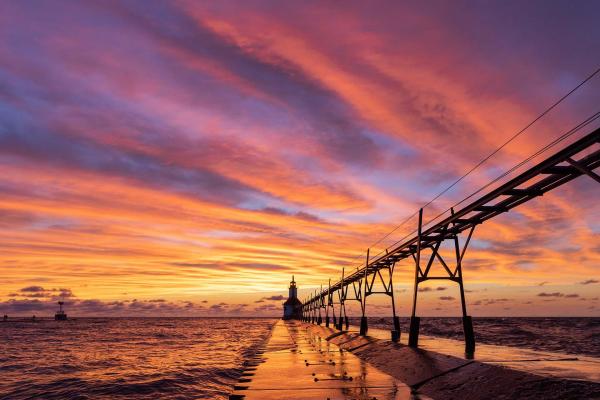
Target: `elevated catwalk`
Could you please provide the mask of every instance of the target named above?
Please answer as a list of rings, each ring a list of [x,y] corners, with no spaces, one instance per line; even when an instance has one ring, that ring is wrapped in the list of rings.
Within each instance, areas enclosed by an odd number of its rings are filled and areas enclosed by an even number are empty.
[[[327,286],[309,296],[302,306],[302,320],[321,325],[323,310],[325,315],[325,325],[330,327],[330,314],[333,318],[333,324],[338,330],[347,329],[349,324],[345,304],[349,301],[360,302],[361,318],[360,333],[365,336],[368,332],[367,299],[373,294],[384,295],[390,299],[393,324],[390,337],[397,342],[400,338],[400,324],[394,300],[393,276],[397,263],[406,260],[415,261],[413,295],[408,344],[415,349],[419,347],[420,318],[417,314],[418,285],[429,280],[442,280],[456,283],[459,289],[466,353],[475,353],[475,338],[471,317],[468,313],[463,282],[463,269],[466,252],[476,227],[521,205],[545,194],[583,175],[589,176],[588,183],[600,183],[600,175],[593,171],[600,168],[600,127],[511,179],[510,175],[564,139],[600,118],[600,111],[579,124],[545,147],[441,213],[436,211],[424,219],[424,206],[394,229],[398,229],[416,217],[417,224],[411,232],[374,256],[367,248],[365,263],[348,272],[342,267],[341,281],[329,282]]]

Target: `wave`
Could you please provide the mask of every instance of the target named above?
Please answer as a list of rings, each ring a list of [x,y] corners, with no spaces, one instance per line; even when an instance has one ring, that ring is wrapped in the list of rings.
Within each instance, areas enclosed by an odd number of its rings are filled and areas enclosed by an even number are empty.
[[[226,399],[242,372],[244,363],[258,351],[270,333],[274,320],[218,319],[155,320],[151,319],[104,319],[101,324],[96,320],[81,319],[59,329],[47,329],[40,324],[3,325],[2,332],[9,340],[5,347],[11,350],[10,356],[0,358],[0,370],[2,377],[0,384],[0,399],[16,400],[37,398],[52,399],[129,399],[133,397],[144,399]]]

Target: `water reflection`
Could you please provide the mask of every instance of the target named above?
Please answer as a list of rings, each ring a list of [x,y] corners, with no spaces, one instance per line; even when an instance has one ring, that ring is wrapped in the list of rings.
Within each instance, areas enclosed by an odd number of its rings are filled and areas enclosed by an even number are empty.
[[[43,398],[80,398],[82,394],[99,399],[130,398],[135,394],[137,398],[167,399],[178,398],[225,399],[232,385],[236,382],[245,358],[254,352],[255,347],[266,338],[275,319],[179,319],[175,318],[155,319],[110,319],[80,319],[65,321],[10,322],[0,324],[0,392],[8,399]]]

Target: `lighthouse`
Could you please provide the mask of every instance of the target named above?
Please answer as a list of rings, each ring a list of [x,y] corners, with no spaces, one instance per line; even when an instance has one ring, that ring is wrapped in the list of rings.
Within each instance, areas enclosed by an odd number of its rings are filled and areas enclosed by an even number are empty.
[[[58,301],[59,309],[55,314],[55,320],[59,321],[63,321],[67,320],[67,315],[64,311],[63,308],[64,302],[62,301]]]
[[[301,308],[302,304],[297,297],[297,288],[296,283],[293,275],[291,280],[289,288],[289,297],[283,305],[283,319],[300,319],[302,314]]]

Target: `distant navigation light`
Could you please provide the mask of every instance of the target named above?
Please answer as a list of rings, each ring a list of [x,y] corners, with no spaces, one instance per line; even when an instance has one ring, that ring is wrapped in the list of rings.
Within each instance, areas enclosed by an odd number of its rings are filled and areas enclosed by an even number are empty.
[[[64,312],[63,307],[64,303],[63,301],[59,301],[58,303],[59,305],[59,309],[55,314],[55,320],[58,321],[62,321],[67,320],[67,314]]]

